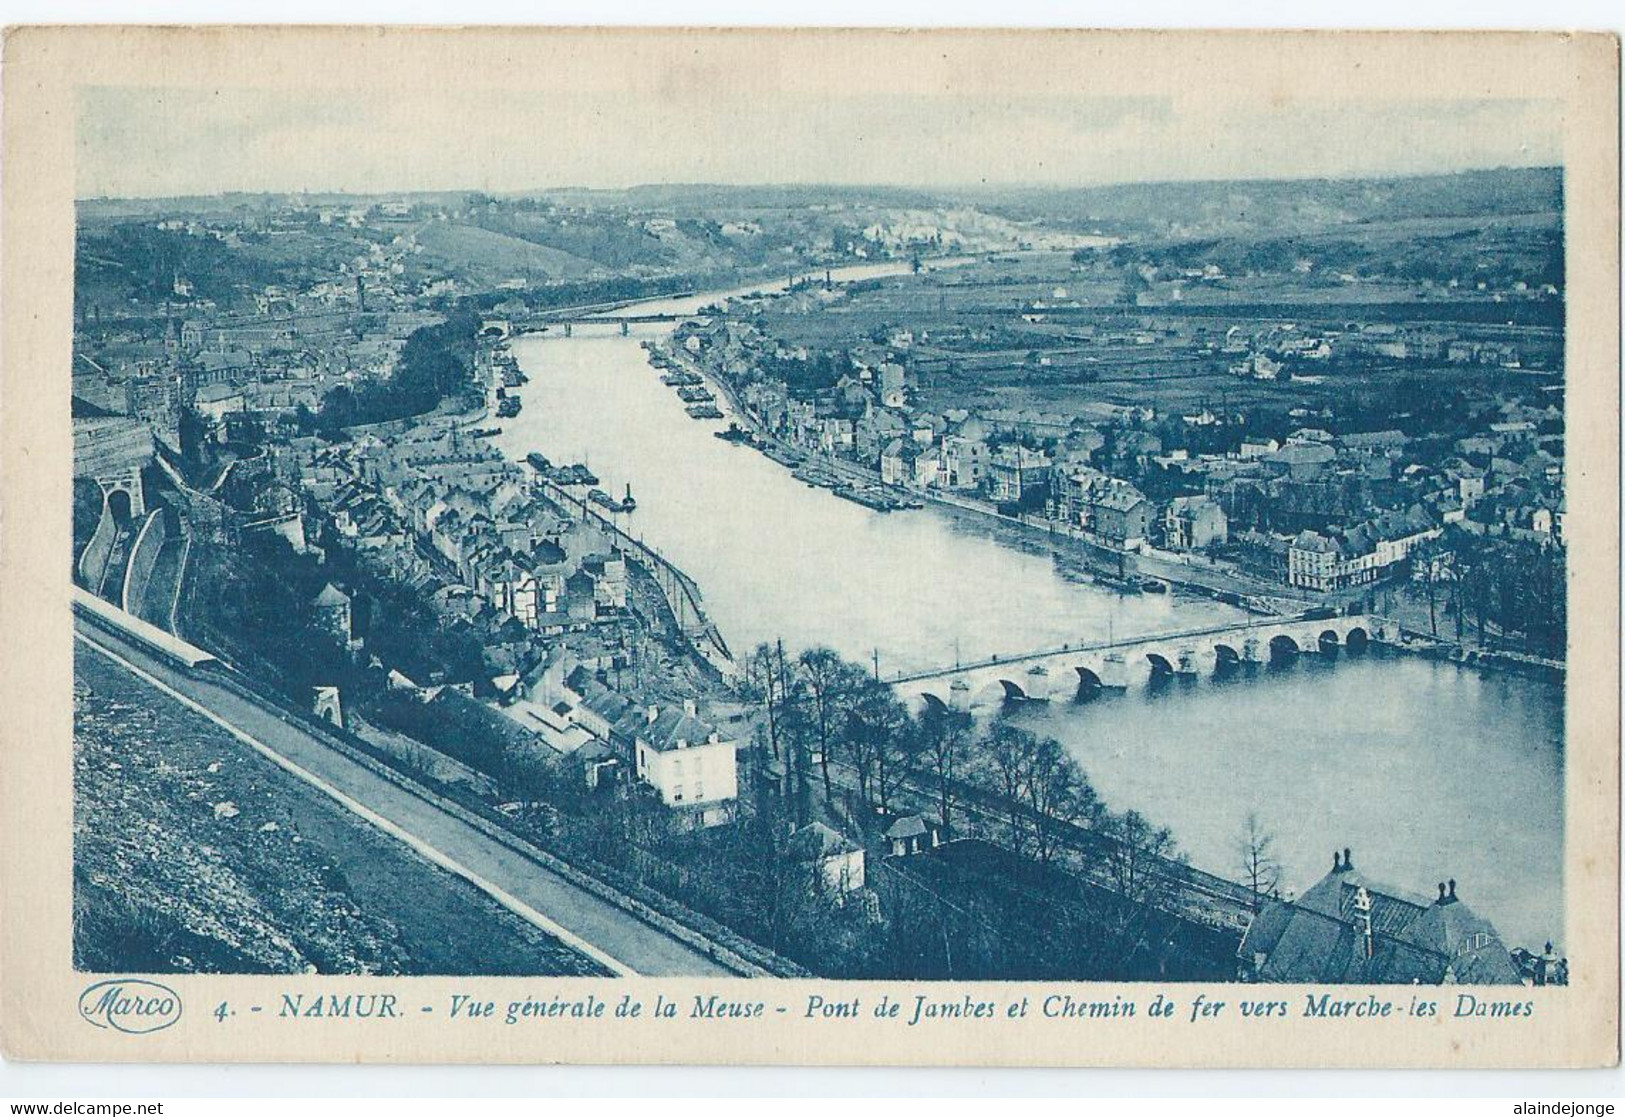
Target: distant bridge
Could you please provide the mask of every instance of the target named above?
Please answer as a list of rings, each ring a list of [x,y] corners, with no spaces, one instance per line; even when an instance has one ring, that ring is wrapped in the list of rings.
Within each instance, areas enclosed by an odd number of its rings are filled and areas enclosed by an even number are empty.
[[[570,337],[576,325],[619,325],[622,334],[626,335],[633,324],[674,323],[692,319],[697,315],[654,312],[639,312],[638,307],[645,304],[662,302],[694,295],[694,291],[683,291],[641,298],[538,310],[513,322],[516,331],[535,333],[557,325],[563,327],[563,336]]]
[[[546,315],[520,322],[515,326],[519,332],[533,335],[557,327],[561,327],[561,337],[571,337],[575,328],[579,326],[618,326],[621,336],[628,336],[632,325],[655,323],[674,323],[689,320],[697,316],[662,313],[627,314],[598,313],[590,314]]]
[[[1245,622],[1087,643],[900,675],[887,679],[904,699],[963,707],[1006,699],[1070,700],[1082,691],[1140,685],[1158,677],[1210,675],[1247,663],[1264,663],[1301,654],[1335,653],[1338,648],[1361,650],[1373,641],[1381,642],[1396,638],[1399,626],[1381,617],[1361,615],[1316,618],[1300,617],[1261,618]]]

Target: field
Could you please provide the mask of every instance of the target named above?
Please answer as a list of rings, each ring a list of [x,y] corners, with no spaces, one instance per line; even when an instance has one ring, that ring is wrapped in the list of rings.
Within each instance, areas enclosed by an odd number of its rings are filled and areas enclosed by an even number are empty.
[[[1562,225],[1554,213],[1509,215],[1471,228],[1459,217],[1409,217],[1385,223],[1336,226],[1296,238],[1247,236],[1201,241],[1148,238],[1075,254],[1037,252],[985,257],[965,266],[850,285],[831,294],[809,290],[764,304],[751,319],[766,335],[786,345],[832,351],[868,345],[872,353],[890,352],[909,369],[915,405],[933,411],[968,408],[1034,409],[1072,418],[1105,404],[1151,406],[1160,414],[1225,408],[1285,412],[1295,407],[1332,408],[1377,389],[1398,400],[1457,387],[1491,388],[1510,377],[1560,378],[1564,301],[1536,283]],[[1302,361],[1268,381],[1231,371],[1253,351],[1270,352],[1286,337],[1330,339],[1337,358],[1319,363]],[[1511,344],[1522,354],[1522,369],[1446,361],[1442,347],[1455,338]],[[1435,351],[1395,358],[1382,352],[1382,341],[1402,328],[1434,336]],[[1233,274],[1215,260],[1247,268]]]
[[[429,222],[417,228],[417,241],[423,246],[425,255],[449,271],[472,274],[492,281],[536,275],[550,279],[576,279],[606,272],[592,260],[522,239],[470,225],[450,222]]]

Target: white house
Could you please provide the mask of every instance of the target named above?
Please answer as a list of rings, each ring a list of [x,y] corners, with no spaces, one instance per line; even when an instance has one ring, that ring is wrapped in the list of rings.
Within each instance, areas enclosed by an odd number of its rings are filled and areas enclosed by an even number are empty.
[[[723,738],[715,728],[698,718],[693,702],[687,700],[681,708],[647,707],[643,724],[635,730],[634,741],[636,773],[640,780],[657,790],[664,804],[690,812],[700,826],[711,826],[727,821],[737,794],[736,743]]]
[[[838,899],[865,886],[865,854],[863,849],[821,822],[816,821],[794,832],[789,843],[789,854],[798,863],[812,866],[818,883],[826,892]]]

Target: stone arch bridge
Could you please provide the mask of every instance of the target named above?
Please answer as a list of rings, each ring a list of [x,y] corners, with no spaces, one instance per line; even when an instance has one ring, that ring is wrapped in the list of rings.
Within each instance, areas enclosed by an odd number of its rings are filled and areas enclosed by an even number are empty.
[[[1103,642],[1080,644],[895,676],[890,680],[900,697],[913,703],[932,702],[962,708],[1006,699],[1067,700],[1094,689],[1122,689],[1170,676],[1209,676],[1248,664],[1270,663],[1304,654],[1334,654],[1341,649],[1359,652],[1372,642],[1385,642],[1398,636],[1395,623],[1376,616],[1353,616],[1256,618],[1245,623],[1142,635]]]

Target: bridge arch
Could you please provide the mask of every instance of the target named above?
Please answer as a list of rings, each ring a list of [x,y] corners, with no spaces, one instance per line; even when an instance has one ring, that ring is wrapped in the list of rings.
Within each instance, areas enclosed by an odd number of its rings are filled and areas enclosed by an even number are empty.
[[[998,678],[989,681],[980,687],[973,690],[970,695],[972,707],[1007,702],[1019,702],[1027,699],[1029,695],[1019,683],[1007,678]]]
[[[1282,633],[1271,638],[1268,647],[1271,662],[1283,662],[1293,660],[1301,651],[1299,644],[1292,636]]]
[[[1328,629],[1320,632],[1317,642],[1321,652],[1335,652],[1340,644],[1338,633],[1333,629]]]
[[[1005,700],[1019,701],[1030,697],[1025,689],[1019,684],[1010,680],[1000,679],[999,682],[1003,689]]]
[[[1215,645],[1215,665],[1218,669],[1233,667],[1240,664],[1242,657],[1239,651],[1231,645],[1221,643]]]
[[[1076,665],[1075,670],[1079,680],[1078,694],[1087,696],[1103,689],[1103,680],[1095,671],[1085,665]]]
[[[1346,634],[1344,640],[1347,650],[1353,653],[1363,652],[1367,649],[1371,639],[1369,632],[1364,627],[1356,626],[1349,629]]]
[[[1150,663],[1152,677],[1171,676],[1175,671],[1173,663],[1166,657],[1160,653],[1152,652],[1146,654],[1146,659]]]

